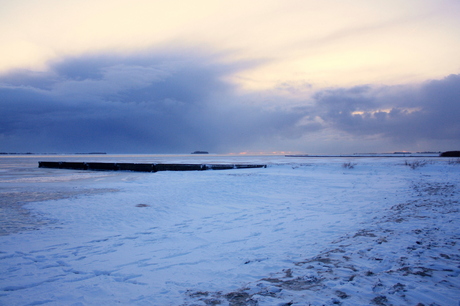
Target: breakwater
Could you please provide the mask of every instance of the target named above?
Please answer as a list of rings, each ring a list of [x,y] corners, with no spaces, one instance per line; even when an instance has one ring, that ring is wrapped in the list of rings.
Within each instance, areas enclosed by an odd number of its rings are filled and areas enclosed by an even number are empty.
[[[192,171],[215,170],[240,169],[255,168],[265,168],[267,165],[255,164],[172,164],[150,163],[112,163],[90,162],[62,162],[40,161],[38,163],[40,168],[50,168],[61,169],[82,170],[105,171],[129,171],[146,172],[169,171]]]

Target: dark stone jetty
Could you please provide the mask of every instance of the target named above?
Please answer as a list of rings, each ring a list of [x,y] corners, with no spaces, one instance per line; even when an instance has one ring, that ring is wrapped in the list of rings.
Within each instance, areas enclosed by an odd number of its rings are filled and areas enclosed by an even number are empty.
[[[146,172],[169,171],[191,171],[214,170],[239,169],[254,168],[266,168],[266,165],[254,164],[163,164],[125,163],[112,163],[90,162],[59,162],[39,161],[39,168],[50,168],[61,169],[82,170],[107,171],[129,171]]]

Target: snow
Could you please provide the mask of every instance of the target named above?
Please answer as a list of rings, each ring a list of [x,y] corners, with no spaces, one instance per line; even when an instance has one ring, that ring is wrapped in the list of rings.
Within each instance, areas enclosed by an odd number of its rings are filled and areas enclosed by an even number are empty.
[[[0,267],[0,305],[180,305],[391,305],[460,305],[460,258],[459,197],[460,165],[457,160],[431,157],[415,158],[367,157],[363,158],[206,155],[120,156],[28,156],[0,157],[1,206]],[[155,173],[83,171],[38,168],[38,160],[71,161],[201,163],[264,163],[268,168]]]

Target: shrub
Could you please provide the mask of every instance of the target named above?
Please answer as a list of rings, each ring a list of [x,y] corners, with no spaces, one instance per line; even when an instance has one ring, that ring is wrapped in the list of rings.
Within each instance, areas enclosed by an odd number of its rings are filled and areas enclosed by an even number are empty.
[[[343,164],[342,163],[342,167],[346,169],[353,169],[355,165],[358,165],[355,163],[348,162]]]
[[[448,164],[451,165],[456,165],[460,164],[460,158],[456,159],[452,159],[448,160]]]
[[[412,162],[408,162],[406,159],[405,164],[405,165],[410,167],[412,169],[416,169],[416,168],[424,166],[428,164],[429,163],[425,160],[417,160]]]

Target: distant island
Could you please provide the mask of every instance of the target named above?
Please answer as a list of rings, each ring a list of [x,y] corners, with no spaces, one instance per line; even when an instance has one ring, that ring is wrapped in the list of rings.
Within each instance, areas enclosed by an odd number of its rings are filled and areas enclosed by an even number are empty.
[[[205,151],[195,151],[190,154],[209,154],[209,152]]]

